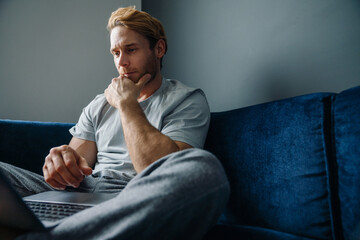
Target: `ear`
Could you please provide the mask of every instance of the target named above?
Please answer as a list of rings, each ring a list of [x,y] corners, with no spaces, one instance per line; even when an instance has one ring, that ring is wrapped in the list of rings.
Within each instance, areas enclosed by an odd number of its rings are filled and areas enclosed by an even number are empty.
[[[156,44],[155,48],[155,52],[156,56],[160,59],[161,58],[165,55],[166,50],[165,41],[162,39],[160,39]]]

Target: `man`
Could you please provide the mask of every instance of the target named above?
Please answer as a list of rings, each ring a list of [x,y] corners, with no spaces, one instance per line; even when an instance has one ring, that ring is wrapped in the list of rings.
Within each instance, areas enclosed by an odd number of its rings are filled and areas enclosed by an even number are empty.
[[[210,115],[206,99],[201,90],[187,87],[178,81],[164,79],[161,74],[162,59],[167,50],[167,43],[165,33],[160,22],[148,14],[131,8],[121,8],[111,14],[107,27],[110,33],[111,50],[119,76],[114,78],[104,93],[97,96],[83,111],[78,122],[70,131],[73,137],[69,144],[53,148],[45,160],[43,168],[44,177],[2,163],[0,170],[12,178],[22,196],[53,189],[70,191],[103,192],[119,192],[118,196],[109,201],[79,213],[67,219],[48,233],[28,233],[19,239],[61,239],[70,238],[89,239],[106,239],[110,238],[125,239],[200,239],[216,220],[226,203],[229,193],[229,186],[223,170],[219,162],[211,153],[198,149],[203,147],[209,125]]]

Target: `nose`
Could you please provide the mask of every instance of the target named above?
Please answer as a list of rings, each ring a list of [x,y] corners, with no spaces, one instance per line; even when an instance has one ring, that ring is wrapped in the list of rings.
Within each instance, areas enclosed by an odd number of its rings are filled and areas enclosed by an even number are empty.
[[[129,64],[129,60],[127,56],[125,55],[127,54],[121,53],[120,54],[118,58],[118,64],[117,62],[118,67],[127,67]]]

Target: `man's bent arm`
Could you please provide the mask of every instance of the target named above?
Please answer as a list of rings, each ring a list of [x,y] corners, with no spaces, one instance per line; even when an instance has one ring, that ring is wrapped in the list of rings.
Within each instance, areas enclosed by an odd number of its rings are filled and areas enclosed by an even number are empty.
[[[128,79],[121,76],[118,78],[114,78],[109,86],[105,91],[105,95],[109,104],[118,109],[120,113],[123,131],[126,144],[128,148],[129,154],[135,169],[138,173],[161,157],[177,151],[193,147],[186,143],[175,141],[160,132],[160,131],[153,127],[147,119],[138,101],[138,98],[145,84],[151,78],[150,74],[146,74],[135,83]]]
[[[122,123],[125,140],[127,145],[132,162],[136,171],[139,172],[158,159],[168,154],[188,148],[193,147],[186,143],[175,141],[163,134],[149,123],[142,109],[137,101],[128,102],[124,103],[118,108],[121,115],[121,119]]]

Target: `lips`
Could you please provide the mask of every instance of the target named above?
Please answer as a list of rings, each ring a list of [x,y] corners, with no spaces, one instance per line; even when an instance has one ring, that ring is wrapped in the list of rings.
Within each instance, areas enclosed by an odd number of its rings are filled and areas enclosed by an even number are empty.
[[[125,72],[120,74],[120,76],[122,76],[128,79],[129,79],[135,83],[137,83],[138,79],[137,72],[135,71],[131,72]]]
[[[119,72],[121,77],[122,76],[123,76],[128,78],[136,73],[136,70],[125,71],[123,70]]]
[[[125,78],[126,77],[130,77],[128,76],[135,74],[137,72],[126,72],[128,73],[124,73]]]

